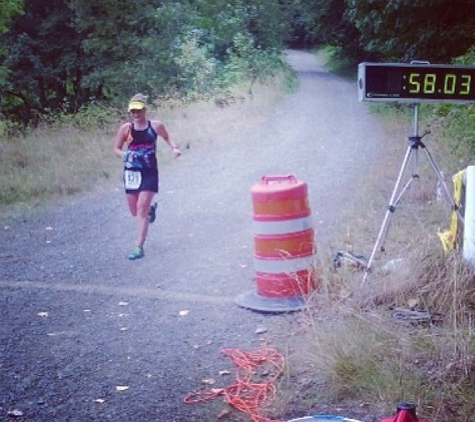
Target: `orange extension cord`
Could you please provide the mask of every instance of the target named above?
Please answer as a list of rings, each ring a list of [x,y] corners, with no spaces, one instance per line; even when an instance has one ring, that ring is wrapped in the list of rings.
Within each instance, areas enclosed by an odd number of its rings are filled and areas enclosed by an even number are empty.
[[[284,357],[274,349],[266,347],[255,351],[243,351],[239,349],[224,349],[220,352],[230,358],[236,366],[235,383],[223,389],[200,390],[189,394],[184,398],[184,402],[189,404],[202,402],[213,398],[217,396],[223,395],[228,403],[235,408],[247,414],[251,417],[253,422],[279,422],[260,415],[260,408],[262,404],[270,399],[275,393],[274,381],[280,376],[283,371]]]

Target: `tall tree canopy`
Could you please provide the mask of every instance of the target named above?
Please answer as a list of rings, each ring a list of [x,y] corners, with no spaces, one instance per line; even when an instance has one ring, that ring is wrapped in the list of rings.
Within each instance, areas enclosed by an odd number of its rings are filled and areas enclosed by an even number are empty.
[[[465,0],[283,0],[179,0],[172,2],[161,0],[47,0],[1,0],[0,19],[0,60],[0,108],[5,116],[31,123],[47,112],[73,112],[93,101],[118,103],[138,90],[155,97],[175,94],[190,100],[244,78],[254,81],[263,75],[269,75],[279,67],[281,49],[290,45],[304,45],[308,47],[330,44],[342,55],[354,63],[367,59],[405,61],[423,59],[438,62],[447,62],[469,51],[474,46],[475,24],[475,2]]]
[[[351,0],[346,0],[347,6],[346,14],[350,20],[360,32],[360,42],[364,50],[376,53],[385,58],[406,61],[414,59],[422,59],[437,62],[446,62],[455,57],[466,53],[475,42],[475,2],[464,0],[373,0],[369,1]]]
[[[23,0],[2,0],[0,10],[0,33],[7,32],[8,24],[11,18],[16,14],[20,14],[23,10],[22,5],[23,7]]]
[[[286,35],[287,23],[278,3],[271,0],[263,0],[257,4],[250,0],[184,0],[171,3],[158,0],[97,0],[93,2],[86,0],[24,0],[24,15],[13,18],[8,32],[0,36],[0,42],[8,48],[0,63],[10,72],[0,83],[0,104],[5,113],[15,116],[25,122],[32,121],[49,110],[73,112],[87,102],[104,100],[117,102],[137,91],[144,91],[153,96],[175,93],[184,94],[209,90],[222,75],[222,71],[229,71],[228,62],[236,63],[236,57],[243,62],[249,59],[256,66],[256,53],[266,54],[283,48]]]
[[[7,78],[3,81],[1,87],[3,104],[7,103],[13,111],[25,121],[33,120],[40,114],[50,109],[58,109],[67,103],[68,99],[79,98],[79,80],[82,66],[81,61],[82,52],[80,48],[78,34],[72,25],[73,13],[62,0],[51,0],[47,2],[39,0],[25,0],[25,10],[24,14],[13,19],[8,32],[2,36],[2,42],[8,49],[2,64],[9,70]]]
[[[127,91],[138,89],[145,74],[151,84],[161,84],[159,76],[163,71],[161,64],[163,60],[163,47],[160,42],[159,29],[156,24],[156,13],[161,4],[160,0],[136,0],[132,2],[127,0],[99,0],[92,2],[88,0],[68,0],[68,5],[74,16],[73,21],[74,28],[80,39],[80,47],[84,54],[82,86],[98,97],[113,97],[125,87],[130,87]]]
[[[7,32],[10,21],[13,16],[17,14],[21,14],[23,11],[23,0],[2,0],[0,10],[0,34]],[[0,82],[5,78],[8,73],[8,68],[0,65]],[[0,45],[0,56],[5,54],[6,50],[4,46]]]

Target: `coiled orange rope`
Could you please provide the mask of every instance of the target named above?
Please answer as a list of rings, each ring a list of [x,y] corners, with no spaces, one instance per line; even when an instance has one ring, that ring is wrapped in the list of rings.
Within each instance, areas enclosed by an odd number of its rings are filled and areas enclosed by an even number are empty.
[[[253,422],[279,422],[261,415],[260,407],[266,402],[276,393],[274,382],[283,372],[284,364],[284,357],[274,349],[266,347],[255,351],[243,351],[239,349],[224,349],[220,352],[229,358],[237,366],[234,383],[225,388],[219,389],[202,390],[191,393],[184,398],[184,403],[196,403],[205,401],[223,394],[228,403],[235,408],[247,414],[251,417]]]

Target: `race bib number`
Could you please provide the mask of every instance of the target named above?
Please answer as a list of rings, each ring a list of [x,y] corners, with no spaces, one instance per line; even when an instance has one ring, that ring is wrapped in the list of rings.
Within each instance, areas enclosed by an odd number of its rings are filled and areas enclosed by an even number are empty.
[[[134,190],[139,189],[141,184],[142,178],[140,171],[125,170],[124,175],[125,188],[128,189]]]

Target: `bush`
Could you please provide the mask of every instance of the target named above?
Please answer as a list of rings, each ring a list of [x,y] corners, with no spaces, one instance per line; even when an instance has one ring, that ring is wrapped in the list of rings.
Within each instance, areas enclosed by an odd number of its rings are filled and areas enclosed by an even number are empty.
[[[69,127],[84,131],[104,130],[112,126],[120,116],[120,111],[113,108],[108,108],[94,102],[83,106],[75,114],[68,113],[52,114],[46,119],[51,126],[62,127]]]
[[[195,31],[191,31],[185,35],[175,50],[174,62],[177,66],[177,76],[176,78],[178,91],[182,97],[188,101],[204,97],[214,92],[218,61],[211,56],[206,45],[199,45],[199,32]]]

